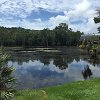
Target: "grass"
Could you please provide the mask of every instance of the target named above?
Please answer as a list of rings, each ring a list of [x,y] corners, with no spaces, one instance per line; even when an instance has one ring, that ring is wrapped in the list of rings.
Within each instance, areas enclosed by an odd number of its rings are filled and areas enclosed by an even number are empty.
[[[15,100],[100,100],[100,78],[96,78],[96,79],[89,80],[76,82],[72,83],[70,83],[58,86],[53,87],[49,87],[35,90],[22,90],[17,92],[15,98]]]

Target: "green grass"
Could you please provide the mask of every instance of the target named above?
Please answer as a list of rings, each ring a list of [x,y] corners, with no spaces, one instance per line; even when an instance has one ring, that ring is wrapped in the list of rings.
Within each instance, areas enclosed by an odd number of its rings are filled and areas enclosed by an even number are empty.
[[[85,81],[81,81],[67,84],[62,85],[60,86],[50,87],[34,90],[25,90],[19,91],[16,93],[15,100],[100,100],[100,78],[98,78],[94,79]]]

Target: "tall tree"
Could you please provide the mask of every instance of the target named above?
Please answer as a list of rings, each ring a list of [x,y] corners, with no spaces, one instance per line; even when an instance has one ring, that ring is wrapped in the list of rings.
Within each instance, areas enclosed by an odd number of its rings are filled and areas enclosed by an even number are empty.
[[[59,25],[55,27],[54,32],[55,30],[55,36],[56,34],[55,41],[56,45],[62,45],[60,46],[65,45],[66,45],[66,41],[68,38],[68,33],[67,35],[68,29],[68,25],[65,23],[60,23]]]
[[[98,9],[97,7],[97,11],[96,9],[98,16],[96,17],[94,17],[94,22],[96,23],[100,23],[100,6]],[[100,25],[98,28],[98,32],[100,33]]]
[[[41,31],[43,42],[43,43],[47,48],[48,46],[48,41],[49,33],[49,29],[47,28],[42,30]]]

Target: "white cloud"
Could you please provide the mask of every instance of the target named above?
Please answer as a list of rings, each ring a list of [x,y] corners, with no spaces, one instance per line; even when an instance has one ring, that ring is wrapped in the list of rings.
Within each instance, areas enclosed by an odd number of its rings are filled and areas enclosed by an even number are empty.
[[[42,21],[39,17],[38,19],[33,19],[37,22],[42,22]]]
[[[53,28],[58,25],[60,25],[58,24],[63,22],[64,24],[64,22],[68,23],[69,18],[68,17],[64,15],[64,16],[59,15],[55,17],[51,17],[48,22],[49,25],[50,23],[51,27],[49,28]]]
[[[91,33],[95,32],[93,33],[97,32],[97,28],[100,24],[95,25],[97,24],[95,24],[93,19],[96,15],[95,9],[90,9],[92,5],[92,3],[87,0],[84,0],[78,4],[75,5],[75,9],[71,10],[68,12],[69,11],[64,11],[65,16],[64,14],[64,16],[59,16],[50,18],[50,22],[54,23],[52,24],[56,26],[59,22],[64,22],[68,23],[69,27],[70,27],[75,30],[79,30],[84,32],[87,33]],[[78,20],[76,21],[80,20],[80,17],[83,22],[80,24],[81,23],[77,24],[79,23],[75,24],[71,24],[70,21],[71,19]]]
[[[82,31],[86,33],[96,32],[97,28],[100,25],[96,25],[93,20],[93,19],[96,15],[96,14],[95,10],[97,5],[97,8],[100,4],[99,0],[65,0],[1,0],[0,3],[0,15],[4,16],[5,17],[0,17],[0,25],[1,25],[10,27],[15,26],[13,27],[18,26],[26,28],[35,29],[42,29],[46,27],[53,29],[51,28],[53,28],[60,23],[63,22],[67,23],[69,26],[70,27],[74,29],[74,30],[78,30]],[[30,22],[25,18],[31,14],[33,10],[38,12],[38,8],[39,9],[41,8],[47,11],[52,12],[62,12],[65,14],[63,15],[59,15],[55,17],[53,16],[47,20],[41,20],[41,15],[40,18],[34,19],[34,22]],[[71,20],[76,21],[82,21],[82,23],[73,24],[72,25]],[[21,20],[17,19],[13,19],[12,16],[21,18]]]
[[[25,0],[14,0],[16,1],[12,0],[3,0],[3,2],[0,2],[0,14],[3,14],[7,16],[10,15],[18,17],[24,18],[29,14],[30,14],[33,9],[33,5],[31,0],[28,0],[28,2]]]
[[[83,0],[82,2],[77,5],[76,4],[76,9],[82,11],[86,11],[90,6],[90,2],[86,1],[88,0]]]

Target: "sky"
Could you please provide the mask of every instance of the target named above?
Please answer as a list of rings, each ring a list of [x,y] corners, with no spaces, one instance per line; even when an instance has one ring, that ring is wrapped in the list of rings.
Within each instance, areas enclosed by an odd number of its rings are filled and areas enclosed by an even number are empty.
[[[58,23],[64,23],[68,24],[69,28],[71,28],[75,31],[77,31],[78,30],[87,34],[88,33],[96,33],[97,31],[97,27],[100,26],[100,24],[95,24],[93,19],[97,16],[96,10],[98,6],[99,8],[100,6],[100,0],[0,0],[0,26],[9,27],[22,27],[28,29],[40,30],[44,28],[54,29],[55,27],[56,26],[60,24]]]

